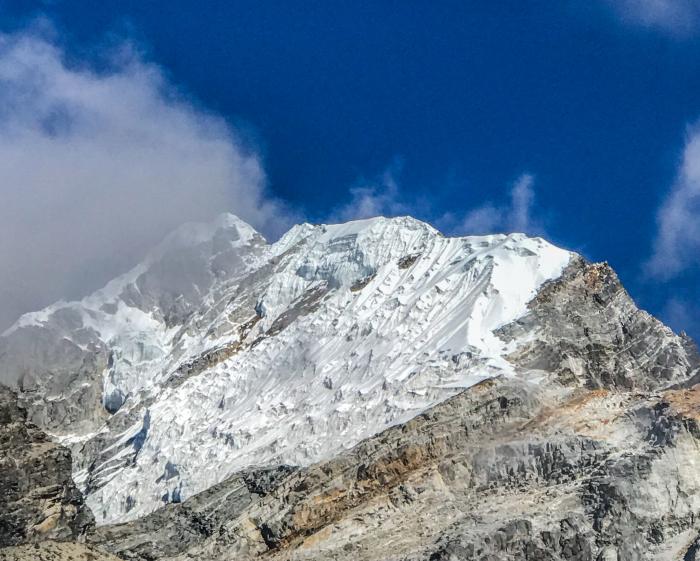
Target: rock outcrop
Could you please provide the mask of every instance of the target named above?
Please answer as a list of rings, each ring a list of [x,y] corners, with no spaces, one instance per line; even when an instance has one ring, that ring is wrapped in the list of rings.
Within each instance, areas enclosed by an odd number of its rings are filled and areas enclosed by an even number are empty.
[[[67,449],[55,443],[37,427],[27,422],[26,412],[18,405],[16,395],[8,389],[0,386],[0,547],[50,539],[67,540],[81,540],[95,523],[90,510],[85,507],[82,496],[71,478],[71,454]]]
[[[117,528],[101,527],[93,539],[126,559],[234,559],[443,560],[582,560],[692,559],[700,512],[700,484],[697,415],[700,410],[700,389],[663,392],[651,399],[634,393],[579,389],[556,397],[507,380],[488,380],[403,425],[389,429],[338,458],[287,475],[270,493],[253,497],[240,511],[229,509],[227,517],[210,524],[217,509],[206,510],[200,501],[199,522],[208,528],[199,538],[170,548],[159,557],[143,556],[143,546],[133,547],[133,535],[152,552],[165,545],[173,546],[172,532],[182,514],[163,516],[157,513]],[[171,509],[185,513],[188,501]],[[145,523],[149,518],[162,524]]]
[[[0,549],[0,560],[5,561],[119,561],[119,558],[91,546],[80,543],[68,542],[46,541],[31,544],[27,544]]]
[[[287,465],[237,474],[180,504],[170,504],[151,514],[129,523],[98,527],[90,537],[90,541],[124,558],[149,560],[169,558],[207,543],[228,521],[236,519],[254,503],[277,487],[279,482],[295,470]]]

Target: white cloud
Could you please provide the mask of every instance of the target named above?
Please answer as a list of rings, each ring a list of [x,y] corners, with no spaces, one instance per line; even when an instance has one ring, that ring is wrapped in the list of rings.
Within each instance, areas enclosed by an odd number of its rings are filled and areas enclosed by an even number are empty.
[[[530,174],[525,174],[520,176],[513,186],[511,192],[511,206],[509,210],[509,223],[512,230],[519,232],[527,232],[532,228],[531,211],[534,200],[534,179]]]
[[[523,173],[513,183],[510,190],[508,203],[502,206],[490,202],[468,211],[463,217],[451,211],[438,216],[433,222],[443,231],[452,235],[471,235],[518,232],[538,235],[543,234],[543,229],[539,221],[533,218],[532,213],[535,199],[534,178],[531,174]],[[369,181],[363,180],[350,190],[351,200],[345,205],[332,212],[326,221],[333,222],[341,222],[379,216],[411,215],[424,219],[434,216],[430,200],[412,197],[410,203],[401,192],[396,178],[400,170],[400,165],[394,164],[376,179]]]
[[[279,204],[265,194],[265,177],[259,157],[244,145],[223,119],[202,110],[182,96],[156,65],[144,61],[129,44],[122,45],[99,70],[85,63],[68,63],[64,52],[41,31],[31,30],[20,33],[0,36],[0,278],[0,330],[21,313],[45,305],[61,297],[75,297],[97,287],[136,263],[163,235],[184,221],[209,219],[222,211],[232,211],[267,233],[277,233],[288,221]]]
[[[453,229],[467,235],[472,235],[507,232],[540,233],[542,228],[532,217],[532,209],[535,197],[534,188],[534,177],[529,174],[523,174],[513,183],[510,193],[510,202],[504,206],[497,206],[491,202],[470,211]]]
[[[400,163],[396,162],[390,166],[377,178],[371,181],[363,180],[349,190],[351,198],[349,202],[332,212],[327,221],[331,222],[342,222],[380,216],[393,216],[409,214],[413,214],[411,207],[402,201],[396,177],[400,171]]]
[[[660,315],[662,321],[676,331],[684,331],[693,333],[697,332],[699,323],[697,319],[700,315],[700,310],[696,304],[679,298],[672,298],[666,302],[666,304]]]
[[[681,166],[675,183],[657,215],[657,231],[653,246],[652,256],[647,264],[648,271],[657,278],[672,278],[686,269],[700,264],[700,128],[696,128],[690,130],[684,151]]]
[[[696,0],[606,0],[612,7],[623,21],[629,24],[658,29],[678,35],[686,35],[696,31],[700,22],[700,2]]]
[[[503,214],[502,210],[489,203],[468,212],[461,222],[459,228],[461,232],[469,234],[489,233],[498,230],[503,222]]]

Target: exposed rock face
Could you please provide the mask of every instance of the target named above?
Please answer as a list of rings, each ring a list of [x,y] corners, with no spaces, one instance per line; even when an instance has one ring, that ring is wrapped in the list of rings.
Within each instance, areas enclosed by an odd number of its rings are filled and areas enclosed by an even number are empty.
[[[3,561],[119,561],[118,557],[104,552],[94,547],[80,543],[72,543],[64,542],[48,541],[9,547],[0,550],[0,558]]]
[[[644,311],[638,309],[622,286],[613,270],[606,263],[588,264],[578,256],[560,278],[553,281],[544,287],[530,304],[530,313],[500,330],[499,335],[508,339],[527,334],[531,341],[519,347],[510,358],[524,368],[542,370],[554,374],[561,383],[596,388],[649,390],[668,386],[691,379],[698,370],[700,360],[694,344],[686,338],[675,336],[670,329]]]
[[[228,522],[237,518],[255,502],[277,487],[280,481],[295,470],[286,466],[237,474],[180,504],[171,504],[149,515],[130,523],[98,527],[90,537],[91,541],[127,559],[154,559],[167,558],[206,543]]]
[[[92,515],[84,505],[82,495],[71,480],[71,455],[67,449],[54,443],[37,427],[27,422],[25,411],[18,406],[15,394],[0,385],[0,547],[49,539],[78,540],[95,524]]]
[[[208,529],[195,540],[181,540],[173,549],[173,531],[190,501],[127,525],[100,528],[95,538],[127,559],[224,559],[228,558],[413,560],[526,559],[576,560],[607,559],[680,559],[693,548],[700,505],[700,477],[694,465],[698,460],[697,431],[687,409],[692,402],[700,413],[700,389],[685,395],[672,391],[650,400],[628,392],[576,390],[559,399],[507,380],[493,380],[480,384],[404,425],[386,431],[339,458],[288,475],[267,495],[228,501],[227,516],[212,522],[220,504],[202,508],[206,501],[195,496],[198,513]],[[152,552],[166,543],[169,548],[161,558],[143,555],[143,543]],[[236,497],[243,486],[230,482],[223,484]],[[623,432],[627,445],[608,437]]]

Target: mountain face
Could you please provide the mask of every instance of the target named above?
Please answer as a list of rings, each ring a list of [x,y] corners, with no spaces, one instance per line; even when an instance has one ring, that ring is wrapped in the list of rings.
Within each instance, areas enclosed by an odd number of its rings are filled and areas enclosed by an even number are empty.
[[[250,227],[231,216],[223,216],[213,226],[188,226],[175,233],[141,265],[82,302],[57,305],[22,318],[1,340],[0,356],[21,389],[32,420],[75,447],[76,477],[99,524],[133,519],[170,502],[179,502],[243,468],[279,464],[308,465],[350,446],[392,424],[401,422],[485,378],[499,373],[516,374],[505,356],[510,350],[492,331],[519,317],[542,283],[559,275],[572,256],[542,241],[518,235],[452,239],[413,219],[376,219],[335,226],[297,226],[276,243],[268,246]]]
[[[225,215],[210,225],[185,225],[154,250],[141,265],[80,302],[62,303],[23,317],[0,338],[1,376],[16,388],[29,419],[73,451],[73,475],[97,521],[87,540],[103,550],[131,559],[246,559],[264,555],[274,559],[568,559],[691,559],[700,558],[700,419],[699,358],[694,345],[636,307],[608,265],[589,263],[538,238],[520,235],[447,238],[429,226],[410,218],[364,220],[340,225],[298,225],[272,245],[236,217]]]

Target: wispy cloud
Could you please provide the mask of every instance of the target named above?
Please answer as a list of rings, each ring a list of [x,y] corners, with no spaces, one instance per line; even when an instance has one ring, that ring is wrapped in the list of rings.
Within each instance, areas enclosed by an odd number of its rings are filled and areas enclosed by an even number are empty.
[[[700,307],[694,303],[678,298],[671,298],[664,307],[660,315],[662,321],[676,331],[683,331],[695,333],[700,325],[698,319],[700,316]]]
[[[359,180],[354,186],[349,189],[350,199],[347,203],[332,211],[327,220],[331,222],[342,222],[380,216],[394,216],[406,214],[414,214],[414,209],[402,199],[398,183],[398,177],[402,168],[400,160],[396,160],[383,172],[377,177],[369,180],[365,179]]]
[[[232,211],[265,232],[275,233],[289,220],[281,206],[265,194],[265,175],[259,158],[221,118],[198,107],[171,84],[157,65],[147,62],[128,41],[106,55],[97,70],[86,61],[67,60],[66,53],[39,28],[0,36],[0,264],[0,330],[21,313],[47,304],[61,297],[74,297],[95,288],[134,264],[162,236],[184,221],[209,219],[223,211]]]
[[[542,234],[542,228],[539,222],[533,219],[533,207],[535,198],[534,183],[534,178],[531,174],[525,173],[518,177],[511,187],[508,205],[499,206],[489,202],[466,213],[463,219],[459,220],[453,214],[443,217],[442,223],[453,224],[448,228],[464,234],[471,235],[507,232],[519,232],[533,234]]]
[[[681,36],[690,34],[698,30],[700,26],[700,3],[696,0],[605,0],[625,23],[659,30]]]
[[[451,235],[473,235],[518,232],[541,236],[544,232],[541,222],[534,215],[535,192],[534,187],[534,176],[528,173],[521,174],[511,185],[508,202],[500,206],[492,202],[487,202],[462,214],[454,211],[438,214],[429,197],[416,196],[413,192],[410,198],[402,193],[398,179],[401,169],[401,162],[395,162],[376,178],[369,180],[363,179],[350,189],[350,202],[334,210],[326,220],[333,222],[340,222],[378,216],[388,216],[409,215],[433,222],[443,231]]]
[[[676,182],[658,212],[657,219],[657,231],[653,244],[652,255],[647,264],[647,271],[654,277],[665,279],[673,278],[685,270],[700,264],[700,127],[694,127],[689,132]]]

